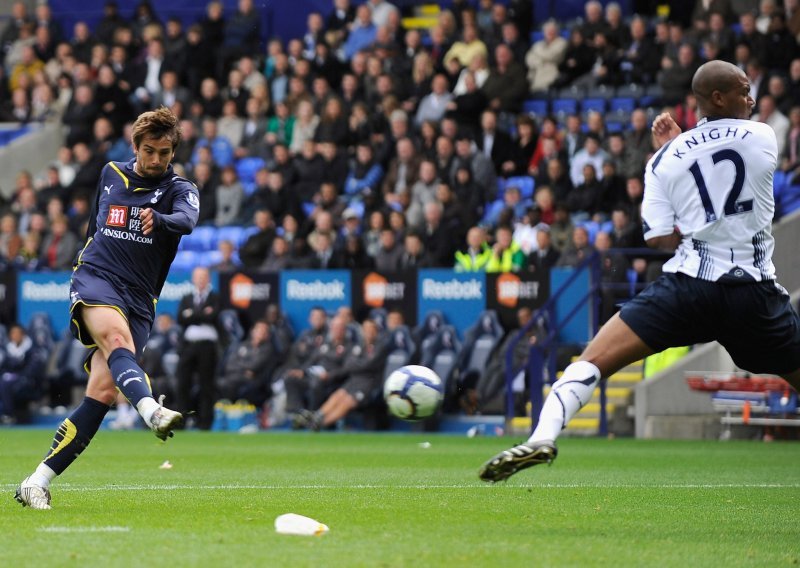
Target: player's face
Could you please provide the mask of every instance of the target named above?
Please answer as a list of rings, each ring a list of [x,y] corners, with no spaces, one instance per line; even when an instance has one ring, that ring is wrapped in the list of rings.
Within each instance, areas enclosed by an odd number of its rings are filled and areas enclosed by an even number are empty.
[[[744,119],[750,119],[755,102],[750,94],[750,83],[746,76],[742,75],[737,86],[724,94],[724,99],[727,110],[727,115],[733,118]]]
[[[137,169],[140,175],[144,177],[160,177],[166,172],[167,168],[173,157],[174,153],[171,141],[165,137],[157,139],[150,137],[145,137],[137,148],[135,148]]]

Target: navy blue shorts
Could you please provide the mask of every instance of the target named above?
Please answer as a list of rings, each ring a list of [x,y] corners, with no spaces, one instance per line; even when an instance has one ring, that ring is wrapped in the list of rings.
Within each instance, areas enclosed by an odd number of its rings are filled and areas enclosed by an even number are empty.
[[[141,356],[150,334],[153,325],[155,309],[153,301],[142,294],[138,294],[128,286],[111,273],[102,273],[91,265],[81,264],[72,273],[70,284],[70,328],[72,335],[88,347],[96,347],[96,343],[89,333],[76,307],[80,304],[88,306],[107,306],[117,309],[127,321],[135,344],[137,357]]]
[[[619,315],[649,347],[658,352],[668,348],[708,342],[716,340],[726,348],[738,367],[754,373],[782,374],[800,369],[800,321],[785,290],[771,281],[737,285],[721,284],[698,279],[679,273],[665,273],[633,299],[623,305]]]

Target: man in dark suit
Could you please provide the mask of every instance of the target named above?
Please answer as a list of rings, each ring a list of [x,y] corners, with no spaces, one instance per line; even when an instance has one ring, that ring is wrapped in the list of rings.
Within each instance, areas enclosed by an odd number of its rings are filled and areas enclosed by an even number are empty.
[[[477,142],[478,148],[486,157],[490,158],[498,175],[503,175],[502,166],[504,162],[508,161],[515,151],[512,139],[507,133],[497,128],[497,114],[491,110],[487,110],[482,113],[481,120],[481,131],[478,137]]]
[[[178,312],[178,323],[184,328],[184,332],[177,372],[178,384],[177,394],[179,407],[184,415],[192,406],[192,392],[196,384],[198,388],[197,399],[197,427],[204,430],[210,429],[213,419],[213,415],[215,375],[218,359],[217,345],[220,338],[217,325],[220,308],[219,294],[211,289],[209,269],[197,266],[192,273],[193,292],[184,296],[180,302]]]
[[[538,249],[531,252],[528,258],[527,267],[529,272],[548,275],[550,269],[559,261],[560,253],[552,244],[549,226],[544,225],[540,225],[539,229],[536,236]]]

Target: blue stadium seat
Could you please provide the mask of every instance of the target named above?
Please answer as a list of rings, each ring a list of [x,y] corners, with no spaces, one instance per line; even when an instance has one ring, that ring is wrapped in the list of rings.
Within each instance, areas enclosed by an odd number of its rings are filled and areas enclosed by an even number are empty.
[[[544,34],[541,30],[531,31],[529,38],[530,40],[530,44],[532,45],[538,41],[540,41],[544,39]]]
[[[650,85],[645,88],[645,92],[639,97],[639,107],[652,107],[661,104],[663,96],[663,91],[659,85]]]
[[[243,183],[251,183],[255,181],[256,172],[265,166],[265,162],[262,158],[254,157],[247,157],[239,160],[236,164],[236,171],[240,181]]]
[[[567,99],[583,99],[586,95],[586,90],[582,87],[572,85],[567,87],[566,87],[559,90],[556,98]]]
[[[424,318],[412,332],[412,337],[419,352],[423,353],[426,348],[428,343],[445,324],[445,319],[443,313],[439,310],[432,310],[425,314]]]
[[[587,113],[591,111],[600,112],[598,113],[604,114],[606,110],[606,100],[603,98],[586,98],[581,101],[581,110],[583,113]]]
[[[584,221],[576,225],[583,227],[587,231],[590,244],[593,244],[597,235],[600,230],[600,224],[595,221]]]
[[[304,214],[307,217],[311,216],[312,213],[316,207],[316,205],[312,202],[303,202],[301,206]]]
[[[632,84],[624,85],[617,88],[616,95],[617,98],[631,98],[636,99],[645,94],[644,88],[640,85],[633,83]]]
[[[415,350],[415,346],[409,330],[407,326],[403,325],[391,331],[384,340],[388,342],[390,346],[383,374],[383,381],[394,371],[410,362]]]
[[[505,333],[494,310],[486,310],[480,314],[475,324],[465,331],[465,340],[459,357],[458,368],[460,372],[459,377],[462,382],[483,373],[492,352],[500,341]]]
[[[548,109],[548,101],[539,99],[528,99],[523,104],[523,110],[525,113],[532,114],[538,117],[543,117],[547,115]]]
[[[577,99],[559,98],[552,101],[552,113],[558,117],[565,117],[569,115],[577,113],[578,103]]]
[[[636,100],[631,97],[615,97],[609,100],[609,111],[613,113],[621,111],[629,113],[633,112],[636,107]]]
[[[615,89],[613,87],[606,85],[597,85],[588,90],[586,94],[587,98],[598,98],[609,99],[613,97],[615,93]]]
[[[205,251],[201,256],[200,261],[202,266],[210,267],[222,261],[223,257],[222,252],[218,250]]]
[[[216,228],[217,242],[228,240],[232,242],[237,249],[244,241],[245,229],[240,226],[227,226],[227,227]]]
[[[518,187],[523,200],[532,198],[535,187],[535,181],[533,177],[529,176],[518,176],[516,177],[508,178],[505,183],[505,187]]]
[[[216,237],[217,229],[211,226],[196,226],[191,234],[182,236],[180,246],[180,250],[193,251],[201,252],[215,250],[217,243]]]
[[[181,251],[179,250],[176,255],[171,267],[172,269],[182,271],[190,271],[199,265],[199,261],[201,257],[201,254],[195,251],[185,250]]]
[[[456,367],[461,349],[461,344],[457,337],[457,333],[454,327],[450,325],[445,325],[432,336],[429,342],[425,345],[420,362],[421,365],[431,368],[443,381],[447,385],[452,374]],[[447,393],[447,386],[445,390]]]
[[[622,132],[625,128],[623,123],[619,121],[615,120],[606,120],[606,130],[610,133],[615,133]]]

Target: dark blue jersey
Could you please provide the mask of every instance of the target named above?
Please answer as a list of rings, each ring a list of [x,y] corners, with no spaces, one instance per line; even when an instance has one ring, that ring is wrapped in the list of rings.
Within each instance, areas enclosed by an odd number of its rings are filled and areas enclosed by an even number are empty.
[[[182,235],[191,233],[199,217],[199,195],[195,186],[188,180],[176,175],[170,164],[165,175],[159,178],[144,178],[134,172],[135,159],[128,162],[109,162],[102,170],[98,184],[93,214],[90,218],[86,244],[77,259],[77,264],[88,264],[101,272],[108,271],[124,282],[154,299],[158,298],[179,244]],[[154,211],[154,229],[149,235],[143,235],[140,212],[149,207]]]

